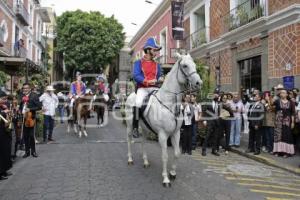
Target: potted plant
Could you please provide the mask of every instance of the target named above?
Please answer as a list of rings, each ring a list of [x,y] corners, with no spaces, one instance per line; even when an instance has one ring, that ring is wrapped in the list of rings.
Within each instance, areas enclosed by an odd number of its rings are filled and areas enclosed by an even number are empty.
[[[237,14],[239,21],[240,24],[239,25],[241,26],[247,23],[248,23],[248,18],[249,20],[248,14],[245,9],[244,7],[240,6],[237,10]]]

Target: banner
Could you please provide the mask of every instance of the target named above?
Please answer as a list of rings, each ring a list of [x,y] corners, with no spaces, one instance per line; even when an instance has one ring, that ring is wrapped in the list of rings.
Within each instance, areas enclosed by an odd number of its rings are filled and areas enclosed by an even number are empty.
[[[184,2],[182,2],[172,1],[171,7],[172,9],[172,35],[174,40],[183,40],[184,29],[183,26]]]

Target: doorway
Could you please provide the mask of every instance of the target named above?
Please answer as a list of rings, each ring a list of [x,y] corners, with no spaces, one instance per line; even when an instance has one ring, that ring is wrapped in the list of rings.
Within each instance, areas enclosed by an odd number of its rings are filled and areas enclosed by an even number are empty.
[[[246,60],[239,61],[240,75],[240,81],[242,88],[246,90],[251,91],[254,89],[259,89],[260,91],[262,87],[261,82],[262,82],[261,71],[261,56],[257,56],[249,59],[244,59]]]

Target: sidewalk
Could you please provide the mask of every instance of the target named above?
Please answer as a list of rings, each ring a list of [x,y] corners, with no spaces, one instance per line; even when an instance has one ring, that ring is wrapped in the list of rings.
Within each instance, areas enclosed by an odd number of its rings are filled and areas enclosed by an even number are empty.
[[[300,167],[299,169],[300,161],[300,156],[298,152],[297,155],[287,158],[280,157],[277,157],[268,153],[263,152],[262,151],[260,155],[253,155],[253,153],[245,153],[246,150],[248,146],[248,138],[249,134],[243,133],[241,135],[241,144],[239,148],[232,148],[232,151],[239,154],[262,163],[272,166],[291,172],[295,174],[300,175]]]

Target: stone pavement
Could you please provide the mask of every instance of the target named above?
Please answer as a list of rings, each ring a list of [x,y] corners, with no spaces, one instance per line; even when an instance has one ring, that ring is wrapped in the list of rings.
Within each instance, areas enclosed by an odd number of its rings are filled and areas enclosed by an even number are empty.
[[[298,152],[295,156],[289,157],[290,158],[277,157],[269,153],[263,152],[261,152],[261,154],[256,156],[251,153],[245,153],[246,150],[248,146],[248,134],[242,133],[241,136],[241,144],[240,148],[233,148],[233,151],[239,154],[255,160],[271,166],[277,167],[284,170],[300,175],[300,167],[299,169],[300,161],[300,156]]]
[[[171,188],[163,188],[161,182],[161,151],[159,145],[154,142],[149,142],[147,148],[151,165],[149,169],[144,169],[138,140],[133,146],[133,151],[135,162],[134,166],[127,166],[127,149],[125,127],[119,122],[110,117],[104,128],[88,128],[89,137],[80,139],[72,133],[67,134],[65,125],[59,124],[55,130],[55,143],[38,145],[39,158],[19,159],[12,171],[14,175],[7,180],[0,182],[0,200],[7,200],[92,200],[165,200],[169,199],[200,200],[251,200],[283,198],[288,199],[299,199],[300,186],[299,177],[284,171],[273,168],[233,153],[227,156],[215,157],[210,154],[206,157],[202,157],[199,150],[194,151],[192,156],[184,155],[179,159],[177,177]]]

